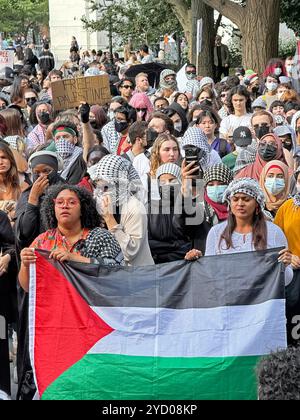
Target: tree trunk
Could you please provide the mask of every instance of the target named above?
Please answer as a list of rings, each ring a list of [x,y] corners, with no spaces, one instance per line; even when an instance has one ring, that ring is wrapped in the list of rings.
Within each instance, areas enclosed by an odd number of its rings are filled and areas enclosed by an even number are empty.
[[[212,76],[213,55],[214,35],[214,10],[210,7],[205,4],[202,0],[192,0],[192,9],[191,7],[192,15],[192,50],[191,61],[197,65],[198,74],[205,76]],[[197,21],[202,18],[203,20],[202,43],[202,47],[201,52],[197,58]]]
[[[260,74],[263,73],[269,60],[278,56],[279,33],[280,15],[280,0],[260,0],[259,7],[256,0],[248,0],[245,19],[240,28],[242,35],[243,64],[246,69],[252,69]]]
[[[202,0],[208,5],[214,8],[229,19],[238,26],[242,34],[243,60],[243,64],[246,68],[254,70],[259,73],[263,73],[267,63],[272,58],[277,57],[278,53],[280,14],[280,0],[247,0],[246,6],[242,7],[230,0]]]

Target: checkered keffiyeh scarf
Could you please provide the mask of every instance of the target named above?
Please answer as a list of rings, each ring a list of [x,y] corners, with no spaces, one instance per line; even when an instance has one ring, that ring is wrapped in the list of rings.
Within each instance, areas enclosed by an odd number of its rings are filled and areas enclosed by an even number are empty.
[[[208,140],[206,136],[203,131],[199,128],[196,128],[192,127],[187,130],[182,139],[182,147],[189,146],[193,146],[197,147],[206,153],[204,155],[199,162],[201,166],[205,171],[208,167],[208,166],[210,158],[210,147],[208,143]]]
[[[249,165],[253,164],[255,162],[258,148],[256,142],[253,142],[253,143],[240,152],[237,158],[236,163],[234,170],[234,174],[237,174],[243,169]]]
[[[117,132],[115,128],[115,121],[111,121],[103,127],[101,131],[101,133],[103,137],[103,144],[108,151],[113,154],[116,154],[118,149],[119,144],[122,136],[122,134]]]
[[[111,198],[112,203],[114,206],[119,205],[123,205],[127,203],[130,196],[138,194],[142,188],[141,181],[137,172],[129,161],[119,156],[107,155],[99,163],[87,170],[93,182],[104,181],[111,184],[108,192]],[[97,189],[95,189],[95,197],[101,198],[102,192]]]
[[[213,181],[217,181],[222,182],[227,185],[229,185],[233,180],[233,173],[226,165],[222,164],[216,164],[218,165],[214,165],[208,169],[204,172],[204,179],[206,186],[209,182]]]
[[[8,136],[4,138],[4,141],[9,144],[12,149],[19,151],[23,151],[25,147],[23,139],[19,136]]]
[[[235,180],[231,182],[224,194],[223,199],[224,202],[228,202],[230,205],[230,201],[237,193],[243,193],[255,199],[260,206],[263,212],[265,208],[265,199],[264,194],[257,181],[251,178],[241,178]]]
[[[131,163],[127,160],[119,156],[107,155],[96,165],[89,169],[89,173],[93,181],[102,180],[115,182],[118,181],[132,182],[133,181],[140,181],[139,175]]]
[[[159,167],[156,174],[156,178],[159,179],[160,177],[161,176],[165,174],[170,174],[177,178],[181,183],[181,168],[177,165],[173,163],[166,163],[168,164],[164,164]]]
[[[124,258],[119,244],[113,235],[109,232],[101,228],[97,228],[92,230],[84,243],[84,247],[82,251],[82,255],[88,258],[95,258],[103,261],[105,266],[112,266],[124,265]]]

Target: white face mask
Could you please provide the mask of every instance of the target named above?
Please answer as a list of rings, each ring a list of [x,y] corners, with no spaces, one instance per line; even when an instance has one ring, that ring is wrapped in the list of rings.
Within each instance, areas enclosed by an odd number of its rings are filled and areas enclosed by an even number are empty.
[[[183,131],[182,130],[182,122],[179,122],[174,124],[174,129],[179,132]]]
[[[278,87],[278,83],[273,82],[269,82],[265,84],[267,85],[266,86],[267,90],[272,92],[276,90]]]

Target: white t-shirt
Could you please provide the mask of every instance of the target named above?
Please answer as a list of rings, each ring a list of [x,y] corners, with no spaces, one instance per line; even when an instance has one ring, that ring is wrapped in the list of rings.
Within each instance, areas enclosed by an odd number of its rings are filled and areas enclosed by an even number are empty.
[[[248,113],[243,116],[238,117],[234,115],[230,115],[222,120],[220,127],[220,137],[226,138],[228,134],[228,132],[231,136],[235,130],[241,126],[250,128],[251,126],[251,119],[253,114]]]

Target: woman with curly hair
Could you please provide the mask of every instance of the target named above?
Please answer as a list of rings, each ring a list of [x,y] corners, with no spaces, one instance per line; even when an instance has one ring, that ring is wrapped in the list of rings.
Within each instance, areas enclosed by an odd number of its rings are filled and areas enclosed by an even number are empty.
[[[101,219],[97,211],[95,202],[92,197],[86,190],[70,185],[64,185],[51,188],[43,202],[41,212],[44,225],[48,230],[36,238],[29,248],[23,249],[21,253],[21,268],[19,274],[19,281],[24,290],[28,292],[29,286],[29,270],[30,264],[34,264],[36,260],[35,249],[40,249],[50,251],[50,258],[62,262],[71,261],[90,264],[91,263],[101,264],[107,266],[114,266],[123,265],[123,257],[120,246],[112,234],[105,230],[99,227],[101,223]]]

